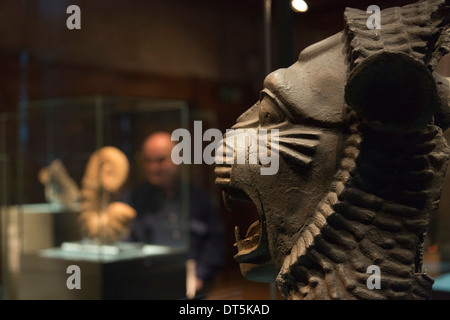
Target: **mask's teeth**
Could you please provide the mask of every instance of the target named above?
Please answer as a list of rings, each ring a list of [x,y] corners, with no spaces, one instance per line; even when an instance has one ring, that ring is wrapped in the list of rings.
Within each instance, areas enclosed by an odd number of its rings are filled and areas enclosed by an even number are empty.
[[[241,238],[240,230],[238,226],[235,226],[235,238],[237,241],[241,241],[242,237]]]
[[[248,229],[246,234],[245,237],[248,238],[257,234],[261,231],[261,222],[260,220],[256,220],[256,221],[252,223]]]

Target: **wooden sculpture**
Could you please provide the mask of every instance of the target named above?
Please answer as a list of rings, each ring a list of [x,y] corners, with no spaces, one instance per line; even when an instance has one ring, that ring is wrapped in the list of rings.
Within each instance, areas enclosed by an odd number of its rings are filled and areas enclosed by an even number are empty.
[[[440,76],[434,70],[442,56],[449,52],[449,0],[429,0],[381,11],[381,29],[368,29],[366,22],[369,16],[365,11],[348,8],[344,12],[345,30],[304,50],[296,63],[288,68],[275,71],[266,77],[260,100],[239,118],[233,129],[279,130],[278,145],[271,150],[279,154],[279,171],[274,175],[260,175],[259,164],[223,164],[216,167],[216,183],[223,188],[225,202],[229,205],[234,200],[251,200],[256,206],[260,216],[244,236],[236,229],[237,259],[244,277],[256,281],[276,281],[285,299],[427,299],[431,297],[433,280],[422,269],[423,246],[430,215],[437,209],[450,151],[442,133],[450,124],[449,80]],[[368,285],[374,269],[379,271],[379,287]],[[224,148],[227,155],[234,155],[228,142]]]
[[[93,153],[88,161],[82,181],[82,187],[81,191],[82,195],[81,211],[79,219],[84,235],[102,244],[108,244],[113,243],[126,237],[129,231],[129,226],[136,215],[135,210],[128,205],[124,203],[113,200],[114,195],[118,192],[128,177],[129,167],[128,159],[120,150],[114,147],[106,146]]]

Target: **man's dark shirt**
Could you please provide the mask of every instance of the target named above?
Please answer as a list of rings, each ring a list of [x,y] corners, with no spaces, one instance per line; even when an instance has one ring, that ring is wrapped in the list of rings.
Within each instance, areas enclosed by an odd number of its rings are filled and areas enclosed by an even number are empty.
[[[189,244],[188,259],[196,260],[196,274],[200,279],[207,281],[213,278],[223,265],[224,237],[222,223],[217,213],[214,209],[206,193],[200,189],[191,185],[188,192],[187,203],[183,204],[183,192],[177,192],[172,199],[167,199],[163,190],[145,181],[130,192],[125,201],[138,212],[132,226],[129,240],[144,243],[177,247]],[[189,236],[188,238],[182,225],[185,218],[184,225],[188,222]],[[190,215],[183,218],[183,213]]]

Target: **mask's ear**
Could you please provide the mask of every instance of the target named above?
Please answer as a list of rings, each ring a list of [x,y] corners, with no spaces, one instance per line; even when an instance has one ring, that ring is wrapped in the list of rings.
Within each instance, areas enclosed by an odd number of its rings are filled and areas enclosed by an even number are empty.
[[[415,59],[409,55],[399,52],[383,52],[369,57],[364,60],[350,73],[345,90],[345,101],[353,109],[372,127],[384,132],[413,132],[419,130],[432,121],[434,115],[440,107],[441,103],[435,80],[432,74],[426,67],[424,63]]]
[[[373,127],[379,130],[390,132],[415,132],[429,123],[436,123],[436,115],[444,129],[450,122],[450,118],[447,114],[448,104],[447,87],[433,76],[433,71],[443,56],[450,52],[450,0],[423,0],[405,6],[388,9],[381,11],[381,30],[367,30],[365,23],[368,14],[358,9],[347,9],[345,15],[349,65],[349,75],[345,90],[345,102]]]

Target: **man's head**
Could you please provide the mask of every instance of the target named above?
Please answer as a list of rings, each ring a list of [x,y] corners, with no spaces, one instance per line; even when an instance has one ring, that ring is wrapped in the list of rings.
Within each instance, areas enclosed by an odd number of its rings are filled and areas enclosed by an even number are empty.
[[[152,184],[166,189],[172,186],[178,175],[179,171],[179,167],[172,162],[171,157],[171,152],[174,145],[171,139],[171,135],[166,132],[156,132],[147,137],[143,143],[142,147],[144,174],[145,179]]]

